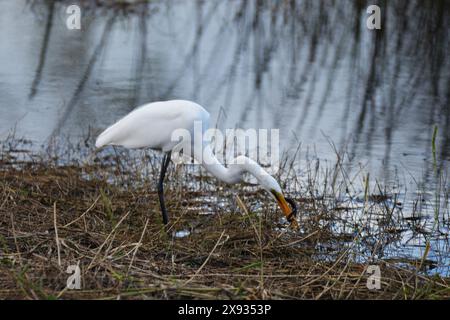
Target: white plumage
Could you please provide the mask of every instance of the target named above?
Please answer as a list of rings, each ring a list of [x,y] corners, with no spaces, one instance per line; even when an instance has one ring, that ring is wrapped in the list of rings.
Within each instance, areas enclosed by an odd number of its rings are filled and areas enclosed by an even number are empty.
[[[163,186],[164,175],[170,160],[171,151],[180,142],[171,136],[176,130],[183,129],[189,131],[192,137],[191,142],[197,141],[193,134],[203,134],[208,129],[209,121],[209,113],[199,104],[185,100],[173,100],[149,103],[137,108],[102,132],[97,139],[95,144],[97,148],[109,145],[115,145],[130,148],[149,148],[165,152],[158,189],[164,223],[168,223],[168,219],[164,203]],[[239,161],[227,168],[219,162],[213,153],[209,145],[201,139],[200,146],[193,146],[192,154],[202,165],[207,170],[217,178],[227,183],[235,183],[241,181],[244,173],[250,173],[257,179],[260,185],[276,199],[287,218],[295,226],[297,226],[296,220],[292,218],[296,211],[294,203],[289,201],[294,207],[293,211],[290,209],[279,185],[276,180],[254,161],[244,156],[239,156]],[[201,122],[201,132],[195,132],[194,127],[196,120]]]
[[[99,136],[96,142],[96,147],[99,148],[106,145],[119,145],[128,148],[141,148],[145,147],[166,152],[171,151],[177,142],[172,140],[171,136],[174,131],[178,129],[185,129],[193,133],[193,127],[194,121],[202,121],[207,127],[209,123],[209,113],[201,106],[193,102],[184,100],[170,100],[172,101],[157,102],[149,103],[137,108],[108,128]]]

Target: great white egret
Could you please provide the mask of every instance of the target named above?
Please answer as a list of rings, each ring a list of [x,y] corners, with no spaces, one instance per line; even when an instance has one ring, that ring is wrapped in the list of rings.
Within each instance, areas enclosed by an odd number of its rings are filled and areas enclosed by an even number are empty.
[[[239,182],[243,179],[243,174],[247,172],[255,177],[260,185],[276,200],[287,219],[294,228],[298,227],[295,215],[297,210],[294,202],[290,198],[285,198],[278,182],[259,165],[248,157],[242,156],[237,157],[231,166],[226,167],[220,163],[214,154],[209,143],[205,142],[201,136],[199,140],[194,135],[202,135],[208,127],[210,115],[203,107],[196,103],[184,100],[173,100],[149,103],[137,108],[109,127],[98,136],[95,146],[98,148],[109,145],[122,146],[128,148],[149,148],[162,151],[164,155],[158,185],[158,192],[164,225],[168,223],[168,217],[164,199],[163,183],[165,174],[171,158],[171,152],[180,142],[172,138],[172,134],[176,130],[184,129],[194,136],[192,149],[192,156],[210,173],[218,179],[230,184]],[[196,122],[202,124],[200,132],[193,127]],[[200,145],[193,143],[194,141],[202,141]],[[292,210],[288,204],[292,205]]]

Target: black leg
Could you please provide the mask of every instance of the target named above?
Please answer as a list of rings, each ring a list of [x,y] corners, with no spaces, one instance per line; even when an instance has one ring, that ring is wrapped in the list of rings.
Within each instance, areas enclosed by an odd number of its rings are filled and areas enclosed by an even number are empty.
[[[161,210],[162,214],[163,222],[166,226],[168,223],[168,217],[164,199],[164,192],[163,183],[166,171],[168,166],[170,162],[171,154],[170,150],[169,152],[164,155],[163,159],[162,164],[159,181],[158,184],[158,192]]]

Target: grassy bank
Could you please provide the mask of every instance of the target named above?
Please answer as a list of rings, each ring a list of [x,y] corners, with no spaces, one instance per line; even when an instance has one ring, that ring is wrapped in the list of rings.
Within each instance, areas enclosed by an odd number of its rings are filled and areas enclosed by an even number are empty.
[[[301,192],[290,191],[289,195],[299,203],[301,230],[297,233],[290,231],[277,208],[265,193],[250,185],[229,188],[191,166],[171,166],[166,183],[166,199],[171,219],[170,228],[167,233],[162,225],[155,185],[158,177],[159,160],[150,153],[140,152],[138,156],[116,154],[89,154],[84,162],[69,163],[51,153],[38,154],[25,151],[22,144],[4,143],[0,160],[0,298],[41,299],[75,299],[79,298],[122,299],[156,298],[161,299],[185,298],[204,299],[303,299],[446,299],[450,298],[450,279],[438,275],[428,276],[425,271],[429,262],[425,253],[422,259],[412,259],[401,262],[383,258],[382,250],[397,239],[400,226],[386,195],[366,193],[366,198],[374,200],[366,208],[365,215],[376,215],[380,224],[375,232],[370,222],[350,226],[354,232],[336,231],[335,227],[349,211],[334,200],[322,196],[311,196],[318,188],[313,186],[314,169],[307,176],[305,190]],[[81,272],[81,290],[66,290],[68,265],[79,265]],[[367,284],[370,274],[365,271],[371,263],[381,268],[381,289],[369,291]],[[286,164],[284,183],[295,184]],[[180,231],[190,234],[181,236]]]

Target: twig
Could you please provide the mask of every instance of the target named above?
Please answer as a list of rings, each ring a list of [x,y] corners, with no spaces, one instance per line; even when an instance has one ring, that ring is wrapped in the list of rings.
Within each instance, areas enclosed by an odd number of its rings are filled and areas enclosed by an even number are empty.
[[[65,228],[71,225],[85,216],[95,205],[101,196],[102,195],[99,195],[92,204],[84,213],[74,220],[63,226],[63,228]]]
[[[60,248],[60,244],[59,239],[57,226],[56,211],[56,201],[55,201],[53,206],[54,220],[55,238],[57,247],[58,265],[60,268],[61,266],[61,261]]]
[[[98,250],[88,267],[87,270],[88,270],[91,268],[97,257],[101,251],[101,250],[107,242],[108,240],[115,231],[120,225],[127,216],[129,215],[130,211],[128,211],[115,226],[111,232],[110,232],[105,240],[101,245]]]
[[[127,273],[127,275],[130,270],[134,261],[135,257],[139,247],[142,245],[142,241],[149,221],[148,217],[147,219],[144,228],[138,243],[137,243],[133,253],[132,258],[128,267]]]
[[[19,246],[17,240],[17,238],[15,228],[13,213],[14,212],[10,211],[10,217],[12,226],[12,230],[14,241],[16,248],[18,256],[19,264],[22,265],[22,260],[20,251]]]
[[[244,203],[240,198],[239,195],[236,195],[236,198],[239,206],[248,217],[251,224],[258,239],[259,244],[261,245],[262,241],[257,229],[251,218],[248,210]]]
[[[181,286],[185,286],[193,280],[203,268],[207,263],[215,250],[219,244],[225,232],[225,230],[223,230],[220,236],[215,245],[204,262],[203,263],[190,279],[189,279]]]

